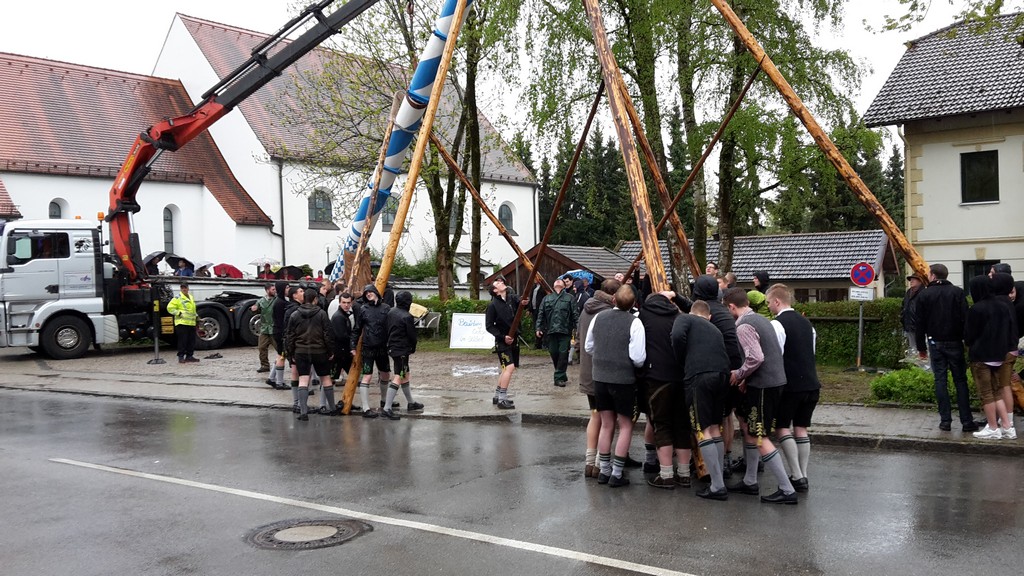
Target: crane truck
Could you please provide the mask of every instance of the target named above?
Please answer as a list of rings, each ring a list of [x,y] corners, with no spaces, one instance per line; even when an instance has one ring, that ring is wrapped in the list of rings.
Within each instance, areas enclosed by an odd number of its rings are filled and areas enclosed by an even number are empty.
[[[181,148],[368,8],[378,0],[350,0],[329,14],[324,12],[336,0],[323,0],[312,4],[252,50],[252,56],[203,94],[200,102],[185,116],[165,119],[139,133],[109,192],[109,207],[103,219],[109,224],[109,241],[102,239],[102,226],[81,220],[28,220],[0,223],[0,338],[0,347],[25,346],[58,359],[82,357],[90,347],[119,342],[126,338],[157,338],[173,334],[173,324],[165,309],[178,282],[147,275],[138,235],[133,229],[132,215],[142,210],[136,196],[142,182],[163,153]],[[255,343],[258,319],[248,308],[260,293],[259,283],[191,278],[189,284],[214,295],[197,303],[197,348],[218,348],[234,336],[250,344]],[[289,42],[286,37],[301,30],[301,34]]]

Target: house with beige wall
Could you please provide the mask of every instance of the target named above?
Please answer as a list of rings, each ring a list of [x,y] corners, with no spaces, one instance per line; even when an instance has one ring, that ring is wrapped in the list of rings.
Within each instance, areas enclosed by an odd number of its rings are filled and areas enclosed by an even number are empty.
[[[950,269],[950,282],[964,286],[973,275],[984,273],[993,263],[1006,262],[1019,274],[1024,274],[1024,92],[1024,49],[1011,23],[1017,14],[998,17],[991,28],[982,32],[961,21],[909,43],[907,50],[864,115],[867,126],[898,126],[904,139],[906,164],[906,220],[903,226],[909,240],[929,264],[942,263]]]

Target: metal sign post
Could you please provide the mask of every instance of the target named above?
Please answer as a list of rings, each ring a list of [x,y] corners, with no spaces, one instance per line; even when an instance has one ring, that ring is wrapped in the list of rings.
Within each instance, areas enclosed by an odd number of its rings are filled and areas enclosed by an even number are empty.
[[[862,359],[864,326],[864,302],[874,300],[874,289],[858,286],[849,288],[849,300],[859,301],[858,330],[858,339],[856,361],[856,367],[859,372],[862,368]]]

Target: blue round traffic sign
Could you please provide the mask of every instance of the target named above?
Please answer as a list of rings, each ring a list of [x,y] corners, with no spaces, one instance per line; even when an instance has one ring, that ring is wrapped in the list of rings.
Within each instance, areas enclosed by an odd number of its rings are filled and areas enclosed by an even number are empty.
[[[858,286],[869,286],[875,279],[875,270],[868,262],[859,262],[852,267],[850,276],[853,283]]]

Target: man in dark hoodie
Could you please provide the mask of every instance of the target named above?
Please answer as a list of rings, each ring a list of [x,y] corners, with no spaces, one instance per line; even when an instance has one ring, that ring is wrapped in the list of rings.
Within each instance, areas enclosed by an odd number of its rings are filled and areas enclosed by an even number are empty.
[[[1012,295],[1015,289],[1015,281],[1008,271],[1010,265],[1003,263],[995,265],[999,269],[991,275],[991,297],[1006,309],[1006,314],[1011,318],[1013,335],[1019,339],[1020,326]],[[1000,375],[1004,402],[1012,418],[1014,407],[1014,394],[1011,385],[1011,377],[1014,373],[1013,368],[1016,362],[1018,345],[1016,338],[1010,352],[1012,353],[1005,359],[1005,365]],[[984,425],[976,422],[980,426]],[[1015,436],[1015,431],[1011,434]]]
[[[1016,433],[1007,412],[1012,413],[1012,406],[1007,407],[1002,389],[1009,386],[1009,376],[1015,357],[1009,355],[1017,346],[1015,320],[1003,303],[990,293],[995,276],[1003,275],[998,273],[991,278],[982,275],[972,278],[969,283],[970,294],[975,303],[967,312],[964,334],[964,341],[969,348],[970,366],[987,421],[985,427],[973,434],[978,439],[1016,439]]]
[[[337,310],[331,317],[332,326],[334,330],[335,342],[333,365],[331,374],[333,379],[339,379],[342,373],[350,372],[353,358],[351,346],[351,337],[355,322],[352,295],[346,291],[340,291],[336,300],[338,304]]]
[[[268,380],[267,384],[271,385],[278,389],[286,389],[284,373],[285,357],[284,340],[283,336],[285,327],[284,314],[287,307],[288,293],[287,295],[288,286],[287,282],[279,281],[274,283],[276,298],[273,302],[272,310],[273,328],[272,336],[275,348],[278,354],[272,371],[273,383]]]
[[[424,408],[423,404],[414,401],[411,393],[409,357],[416,352],[417,336],[414,319],[409,311],[414,296],[408,291],[400,291],[395,296],[396,305],[387,312],[386,320],[388,353],[392,360],[394,368],[394,377],[387,389],[386,396],[380,415],[390,420],[397,420],[401,417],[394,413],[392,406],[399,387],[407,400],[407,411],[420,411]]]
[[[593,377],[593,356],[581,348],[580,354],[579,387],[580,391],[587,396],[590,413],[590,419],[587,426],[586,437],[585,470],[585,477],[592,478],[597,478],[599,474],[599,469],[597,465],[597,452],[598,436],[600,429],[600,420],[597,410]],[[600,290],[596,292],[593,298],[587,300],[579,319],[577,333],[581,339],[585,338],[594,317],[600,312],[613,308],[613,295],[622,286],[621,282],[615,279],[607,279],[602,284]]]
[[[729,360],[729,366],[730,370],[738,369],[743,363],[743,354],[736,333],[735,321],[728,309],[718,300],[719,288],[717,279],[709,273],[698,277],[694,284],[693,295],[694,299],[707,302],[710,310],[710,320],[721,333]],[[739,405],[740,398],[736,388],[730,388],[724,403],[724,420],[722,428],[722,436],[724,440],[724,453],[723,472],[727,478],[731,476],[731,468],[730,464],[732,440],[734,436],[735,428],[732,417],[732,413]]]
[[[380,415],[369,403],[369,387],[375,365],[378,371],[380,398],[380,408],[384,410],[384,404],[391,375],[391,370],[387,347],[388,343],[387,316],[390,306],[383,302],[380,293],[373,284],[368,284],[364,287],[361,297],[362,303],[356,314],[356,324],[350,340],[351,348],[355,350],[362,336],[362,378],[358,387],[364,418],[376,418]],[[395,409],[394,404],[387,409]]]
[[[317,305],[318,292],[311,289],[303,291],[303,304],[294,310],[287,321],[285,336],[285,346],[289,356],[297,366],[300,414],[298,420],[308,421],[308,391],[310,379],[310,368],[314,369],[320,377],[329,413],[336,413],[333,385],[330,376],[330,360],[333,354],[334,344],[333,340],[334,336],[333,329],[325,311]]]
[[[495,339],[495,351],[498,356],[501,371],[496,389],[491,403],[502,410],[515,409],[514,402],[508,398],[507,393],[512,377],[520,362],[520,349],[518,341],[518,330],[514,335],[509,335],[516,314],[520,305],[526,305],[528,301],[520,302],[516,295],[509,289],[503,276],[498,276],[493,280],[490,292],[492,297],[485,311],[485,328]]]
[[[940,419],[939,429],[945,431],[951,431],[951,401],[948,390],[948,374],[951,373],[956,391],[958,410],[963,432],[973,432],[978,429],[971,412],[964,354],[963,332],[967,311],[967,303],[963,290],[947,281],[948,269],[944,264],[932,264],[930,270],[928,286],[917,299],[916,343],[921,360],[930,358]]]
[[[654,293],[646,298],[638,316],[645,329],[646,357],[641,376],[645,381],[649,408],[648,423],[650,434],[644,434],[648,451],[656,450],[656,462],[645,462],[645,470],[658,471],[658,475],[649,478],[647,482],[650,486],[665,489],[674,489],[676,485],[690,487],[690,475],[689,464],[691,452],[689,419],[684,410],[684,401],[681,376],[671,340],[673,324],[680,311],[670,298],[675,296],[672,292]],[[673,470],[673,454],[676,458],[677,467]]]

